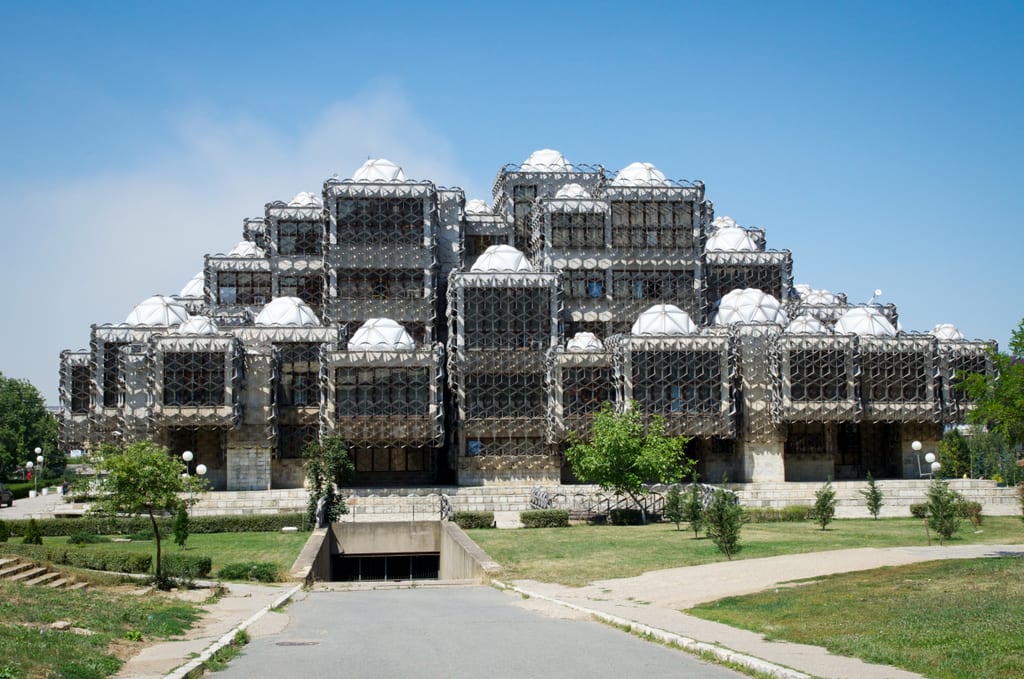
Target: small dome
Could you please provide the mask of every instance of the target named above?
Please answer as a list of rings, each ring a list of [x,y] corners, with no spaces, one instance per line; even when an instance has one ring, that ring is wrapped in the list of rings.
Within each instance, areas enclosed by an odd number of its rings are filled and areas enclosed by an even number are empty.
[[[314,207],[318,208],[322,206],[321,199],[311,192],[301,192],[296,194],[288,204],[290,207]]]
[[[811,286],[807,284],[800,283],[793,286],[793,289],[797,294],[800,298],[802,298],[814,289]]]
[[[201,298],[205,296],[205,280],[204,273],[201,271],[191,278],[187,284],[182,289],[178,296],[184,298]]]
[[[865,336],[895,337],[897,332],[888,319],[875,307],[859,306],[848,309],[836,322],[835,327],[836,334],[853,334]]]
[[[481,199],[469,199],[465,205],[465,212],[468,214],[490,214],[492,211],[485,201]]]
[[[806,293],[801,296],[801,302],[805,304],[814,305],[835,305],[840,303],[839,298],[835,295],[827,290],[821,289],[809,289]]]
[[[411,351],[415,349],[415,343],[402,325],[391,319],[385,318],[370,318],[358,328],[348,343],[348,350]]]
[[[830,330],[825,326],[816,318],[806,315],[801,315],[791,320],[785,329],[785,332],[791,334],[811,334],[830,333]]]
[[[320,322],[311,308],[303,301],[296,297],[277,297],[267,303],[256,317],[254,323],[259,326],[319,326]]]
[[[711,224],[712,230],[720,228],[734,228],[739,226],[737,222],[732,218],[728,216],[721,216],[714,219]]]
[[[591,198],[590,193],[580,185],[576,183],[570,183],[561,187],[556,193],[554,197],[557,199],[586,199]]]
[[[573,167],[561,153],[555,150],[549,149],[542,149],[534,151],[520,167],[520,171],[527,172],[573,172]]]
[[[635,336],[675,336],[692,334],[698,331],[687,312],[672,304],[659,304],[651,307],[640,314],[631,329],[631,334]]]
[[[471,267],[471,272],[527,272],[534,270],[526,256],[520,251],[510,245],[500,244],[490,246],[481,254]]]
[[[965,339],[964,335],[959,330],[954,324],[937,324],[930,334],[941,340],[961,341]]]
[[[578,332],[566,342],[566,350],[570,352],[579,352],[600,351],[604,351],[604,346],[600,339],[593,333],[587,332]]]
[[[634,162],[619,171],[615,178],[610,182],[612,186],[629,187],[650,187],[669,186],[670,182],[666,178],[653,164],[645,162]]]
[[[144,326],[176,326],[188,320],[189,314],[183,305],[171,297],[156,295],[148,298],[137,304],[127,317],[125,323],[129,325]]]
[[[748,231],[740,227],[719,227],[708,240],[705,248],[707,252],[717,251],[736,252],[755,252],[759,250],[757,243]]]
[[[386,159],[369,159],[353,173],[352,180],[359,182],[403,182],[408,181],[402,168],[391,161]]]
[[[228,256],[239,257],[263,258],[267,255],[264,250],[260,248],[254,243],[250,241],[243,240],[236,245],[228,254]]]
[[[175,332],[179,334],[208,335],[215,335],[219,332],[217,326],[213,320],[206,316],[192,316],[187,320],[179,325]]]
[[[714,321],[716,325],[748,324],[757,323],[773,323],[784,326],[788,325],[789,320],[778,300],[758,289],[751,288],[733,290],[725,295],[720,301],[718,310]]]

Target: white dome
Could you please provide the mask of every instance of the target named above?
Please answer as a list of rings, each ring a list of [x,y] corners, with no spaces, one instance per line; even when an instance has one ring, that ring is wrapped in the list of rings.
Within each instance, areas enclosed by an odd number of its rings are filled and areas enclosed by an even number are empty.
[[[659,304],[651,307],[640,314],[631,329],[631,334],[635,336],[674,336],[691,334],[697,332],[697,328],[687,313],[676,306],[671,304]]]
[[[316,207],[318,208],[322,206],[320,198],[310,192],[301,192],[296,194],[288,204],[290,207]]]
[[[748,231],[740,227],[723,227],[718,228],[707,241],[705,251],[754,252],[759,250],[757,243]]]
[[[260,326],[319,326],[320,322],[311,308],[303,301],[296,297],[277,297],[267,303],[256,317],[254,323]]]
[[[859,306],[848,309],[836,322],[835,327],[836,334],[853,334],[864,336],[896,337],[897,332],[888,319],[875,307]]]
[[[733,290],[725,295],[720,301],[718,310],[714,321],[716,325],[723,325],[757,323],[773,323],[784,326],[788,325],[789,320],[778,300],[758,289],[751,288]]]
[[[490,214],[491,210],[485,201],[481,199],[469,199],[465,205],[465,212],[468,214]]]
[[[186,298],[202,298],[205,294],[205,280],[204,273],[201,271],[191,278],[188,283],[184,286],[179,294],[179,297]]]
[[[361,165],[354,173],[352,179],[359,182],[405,182],[407,179],[402,168],[391,161],[386,159],[370,159]]]
[[[800,284],[796,284],[792,287],[800,297],[802,298],[807,294],[814,290],[810,285],[801,283]]]
[[[728,216],[721,216],[714,219],[711,224],[712,229],[725,228],[734,228],[739,226],[737,222],[732,218]]]
[[[817,319],[812,316],[802,315],[791,320],[785,329],[785,332],[791,334],[809,334],[830,333],[830,330]]]
[[[265,251],[250,241],[243,240],[236,245],[228,254],[228,256],[243,257],[262,258],[266,257]]]
[[[410,351],[415,350],[415,343],[402,325],[391,319],[385,318],[370,318],[358,328],[348,343],[348,350]]]
[[[527,257],[522,252],[507,244],[491,245],[481,254],[471,267],[471,271],[476,272],[527,272],[534,270]]]
[[[946,340],[961,341],[965,339],[964,335],[959,330],[954,324],[937,324],[930,334],[941,340]]]
[[[557,199],[586,199],[591,198],[590,193],[580,185],[576,183],[570,183],[563,186],[556,192],[555,197]]]
[[[534,151],[520,167],[520,171],[527,172],[573,172],[573,167],[561,153],[555,150],[549,149],[542,149]]]
[[[840,303],[839,297],[825,289],[810,289],[801,296],[801,301],[806,304],[817,305],[835,305]]]
[[[182,334],[205,335],[215,335],[219,332],[216,323],[208,317],[196,315],[198,316],[192,316],[187,320],[178,326],[175,333]]]
[[[572,352],[603,351],[604,346],[600,339],[593,333],[587,332],[578,332],[566,342],[566,351]]]
[[[634,187],[653,186],[669,186],[670,184],[663,173],[658,170],[653,164],[645,162],[634,162],[619,171],[615,178],[610,183],[614,186]]]
[[[137,304],[127,317],[125,323],[130,325],[149,326],[176,326],[188,320],[189,315],[186,309],[181,303],[170,297],[159,295],[148,298]]]

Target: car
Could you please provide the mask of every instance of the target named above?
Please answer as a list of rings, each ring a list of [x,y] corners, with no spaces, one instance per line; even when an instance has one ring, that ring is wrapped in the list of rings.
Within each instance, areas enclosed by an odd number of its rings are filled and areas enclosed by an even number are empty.
[[[13,493],[5,484],[0,483],[0,505],[5,505],[9,507],[13,506],[13,500],[14,498]]]

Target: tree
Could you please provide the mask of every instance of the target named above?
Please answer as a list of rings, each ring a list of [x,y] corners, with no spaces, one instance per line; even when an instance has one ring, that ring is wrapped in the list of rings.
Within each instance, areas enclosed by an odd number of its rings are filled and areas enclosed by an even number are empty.
[[[677,482],[686,475],[694,464],[685,457],[686,437],[666,437],[663,417],[653,416],[645,434],[642,416],[635,401],[623,412],[616,412],[611,404],[606,402],[595,415],[590,430],[590,438],[586,441],[580,439],[575,432],[571,433],[566,456],[576,476],[586,482],[595,483],[606,489],[613,489],[617,495],[627,494],[641,510],[642,523],[646,523],[646,514],[637,496],[644,492],[643,483],[666,483]]]
[[[883,504],[883,494],[881,489],[871,475],[870,471],[867,472],[867,489],[859,491],[865,499],[867,508],[875,520],[879,517],[880,510]]]
[[[346,485],[354,472],[354,467],[343,440],[335,437],[330,437],[321,442],[312,441],[303,450],[309,495],[307,508],[310,521],[314,526],[318,525],[317,509],[322,505],[324,521],[332,524],[348,511],[338,487]]]
[[[178,508],[173,525],[173,530],[175,543],[182,549],[184,549],[190,533],[190,517],[186,503],[182,503]]]
[[[834,519],[836,507],[836,494],[831,482],[831,477],[828,477],[827,481],[820,489],[815,492],[815,501],[812,514],[821,527],[821,530],[825,530],[827,525]]]
[[[34,450],[37,446],[44,451],[46,466],[52,468],[63,466],[63,454],[57,450],[57,421],[46,409],[45,401],[34,386],[24,380],[6,378],[0,372],[0,478],[8,478],[16,468],[21,466],[27,461],[35,458]]]
[[[976,476],[972,466],[972,456],[968,441],[959,430],[954,428],[944,435],[938,446],[938,461],[940,462],[942,471],[948,476],[958,478],[966,474],[971,477]]]
[[[669,489],[666,495],[664,503],[663,515],[665,519],[676,524],[677,532],[680,528],[680,524],[685,520],[684,515],[684,500],[678,484],[673,484]]]
[[[691,483],[687,491],[684,506],[684,520],[688,522],[694,534],[694,539],[698,539],[698,534],[703,525],[705,512],[699,486],[697,473],[694,471],[691,477]]]
[[[707,535],[721,552],[726,555],[728,560],[741,549],[740,534],[743,518],[743,511],[736,495],[723,488],[717,488],[714,493],[712,500],[704,514],[704,523]]]
[[[43,545],[42,533],[38,524],[34,518],[31,517],[25,529],[22,541],[23,544],[34,545]]]
[[[975,407],[969,411],[967,417],[969,422],[982,425],[1000,433],[1012,448],[1024,441],[1024,318],[1012,334],[1008,353],[991,352],[991,358],[996,370],[995,374],[982,373],[966,374],[958,385],[974,403]]]
[[[927,493],[928,503],[928,524],[930,528],[934,529],[939,536],[940,545],[946,540],[951,539],[952,535],[959,529],[960,521],[957,504],[960,496],[950,489],[946,481],[939,479],[934,479],[929,486]]]
[[[1001,431],[997,430],[978,430],[971,433],[966,439],[972,466],[977,477],[993,479],[1000,483],[1014,484],[1020,475],[1016,463],[1016,456]]]
[[[185,466],[178,457],[170,455],[166,448],[148,440],[123,446],[101,445],[97,462],[100,482],[97,500],[93,504],[93,510],[115,514],[148,515],[153,529],[156,546],[155,573],[158,583],[163,581],[161,566],[161,533],[156,517],[177,512],[180,507],[194,501],[194,495],[205,491],[205,480],[198,476],[184,476]]]

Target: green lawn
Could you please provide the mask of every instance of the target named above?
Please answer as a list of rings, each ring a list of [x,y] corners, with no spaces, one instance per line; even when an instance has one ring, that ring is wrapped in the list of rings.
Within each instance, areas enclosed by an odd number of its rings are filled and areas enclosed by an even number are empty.
[[[865,661],[893,665],[936,678],[1024,677],[1024,608],[1024,558],[993,558],[976,560],[931,562],[830,576],[797,587],[720,600],[687,611],[694,615],[762,633],[771,638],[825,647],[836,654],[861,658]]]
[[[114,674],[122,664],[110,645],[117,643],[130,647],[134,642],[126,640],[126,635],[141,636],[143,641],[179,635],[198,619],[200,608],[185,602],[154,597],[142,597],[99,591],[64,591],[0,581],[0,677],[62,677],[78,679],[96,679]],[[95,634],[87,636],[69,631],[53,631],[47,626],[54,621],[69,621],[73,627],[89,630]]]
[[[725,560],[708,538],[694,539],[692,531],[677,531],[674,524],[657,523],[646,526],[600,526],[578,525],[566,528],[507,530],[482,529],[466,531],[487,553],[504,567],[506,579],[531,579],[580,586],[596,580],[636,576],[647,571]],[[735,558],[751,558],[859,547],[882,547],[927,544],[922,520],[910,518],[887,519],[846,519],[834,521],[825,532],[812,522],[745,524],[741,533],[742,550]],[[985,517],[981,533],[976,534],[970,522],[964,522],[960,531],[949,544],[1004,543],[1024,543],[1024,525],[1019,517]]]
[[[287,533],[277,532],[244,532],[232,533],[193,534],[186,541],[185,554],[211,557],[212,563],[212,575],[216,575],[225,564],[241,562],[271,562],[277,564],[283,574],[289,571],[309,536],[308,532]],[[84,545],[84,549],[95,548],[124,550],[155,554],[155,541],[135,541],[126,543],[113,542]],[[173,536],[165,536],[161,542],[162,554],[181,553],[180,549],[173,541]],[[43,544],[59,544],[67,541],[66,537],[46,537]]]

